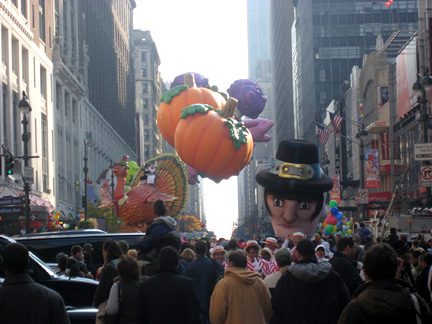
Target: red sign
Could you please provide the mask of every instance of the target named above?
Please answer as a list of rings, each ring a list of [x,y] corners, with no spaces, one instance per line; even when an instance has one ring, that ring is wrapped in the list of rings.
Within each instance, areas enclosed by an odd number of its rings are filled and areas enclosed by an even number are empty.
[[[388,202],[391,200],[391,196],[392,196],[391,192],[380,192],[378,193],[369,193],[369,203],[382,202]]]
[[[382,151],[382,160],[390,160],[389,147],[389,133],[387,132],[383,132],[385,133],[381,133]]]

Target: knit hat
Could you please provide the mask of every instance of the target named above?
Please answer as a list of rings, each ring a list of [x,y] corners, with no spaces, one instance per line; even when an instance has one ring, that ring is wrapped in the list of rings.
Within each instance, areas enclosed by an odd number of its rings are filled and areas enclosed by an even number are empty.
[[[291,253],[288,249],[284,248],[282,248],[278,250],[275,255],[275,259],[278,264],[290,264],[292,259],[291,257]]]
[[[399,241],[394,241],[390,243],[391,247],[394,249],[398,256],[408,251],[409,250],[409,246],[404,241],[398,240]]]
[[[273,246],[277,246],[277,240],[275,238],[269,237],[264,241],[264,244],[273,245]]]

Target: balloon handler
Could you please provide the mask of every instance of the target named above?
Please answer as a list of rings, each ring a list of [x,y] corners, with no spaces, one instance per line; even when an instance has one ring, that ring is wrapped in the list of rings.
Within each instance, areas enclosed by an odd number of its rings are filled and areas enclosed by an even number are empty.
[[[272,224],[276,237],[291,238],[295,232],[300,232],[308,237],[312,237],[316,230],[319,223],[327,217],[327,212],[325,204],[325,195],[333,186],[332,179],[324,175],[319,165],[319,152],[316,144],[303,140],[284,140],[279,143],[275,161],[272,167],[260,171],[256,176],[257,182],[265,188],[264,199],[267,210],[271,215]]]

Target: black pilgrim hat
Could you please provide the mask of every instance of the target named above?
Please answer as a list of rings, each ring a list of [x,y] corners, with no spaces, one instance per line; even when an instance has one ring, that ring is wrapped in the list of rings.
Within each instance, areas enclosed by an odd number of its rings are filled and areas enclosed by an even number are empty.
[[[328,191],[333,187],[333,180],[323,174],[319,164],[319,153],[317,145],[311,142],[304,140],[293,139],[291,140],[284,140],[280,142],[276,155],[276,160],[272,167],[262,170],[256,175],[256,179],[259,184],[264,187],[267,191],[285,196],[315,196]]]

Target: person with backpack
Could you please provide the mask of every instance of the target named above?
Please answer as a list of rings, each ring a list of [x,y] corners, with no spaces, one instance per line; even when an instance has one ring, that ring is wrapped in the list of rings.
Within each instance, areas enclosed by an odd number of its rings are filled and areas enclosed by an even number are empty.
[[[401,266],[402,262],[398,260],[395,250],[389,244],[375,244],[368,249],[363,260],[363,270],[367,279],[367,283],[359,287],[354,294],[357,298],[349,303],[344,310],[337,324],[363,324],[385,323],[400,324],[412,323],[421,324],[432,323],[432,319],[429,307],[419,295],[410,291],[409,285],[405,280],[396,279],[400,274]]]

